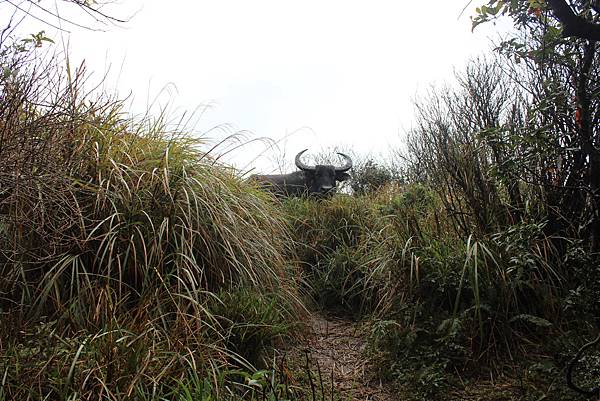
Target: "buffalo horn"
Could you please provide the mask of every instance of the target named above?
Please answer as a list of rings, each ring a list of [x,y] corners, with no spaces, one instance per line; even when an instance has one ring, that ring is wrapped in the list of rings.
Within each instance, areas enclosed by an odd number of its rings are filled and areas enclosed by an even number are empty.
[[[304,164],[301,160],[301,155],[309,149],[305,149],[297,154],[295,158],[295,163],[298,168],[305,171],[310,171],[315,170],[315,167],[312,167]]]
[[[342,153],[340,153],[338,152],[337,154],[343,157],[346,161],[346,163],[341,167],[335,167],[335,171],[338,172],[345,172],[352,168],[353,163],[350,157]]]

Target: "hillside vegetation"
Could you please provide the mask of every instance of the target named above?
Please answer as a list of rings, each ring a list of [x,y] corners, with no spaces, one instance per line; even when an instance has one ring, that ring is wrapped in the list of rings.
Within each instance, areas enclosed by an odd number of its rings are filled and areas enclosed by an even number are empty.
[[[509,400],[576,399],[565,381],[565,371],[579,348],[598,334],[600,287],[600,156],[599,58],[596,43],[563,37],[533,9],[526,34],[502,43],[496,56],[474,60],[446,86],[435,88],[416,102],[416,123],[408,136],[406,150],[391,152],[391,157],[356,163],[347,191],[326,199],[278,199],[257,189],[232,168],[219,163],[210,146],[181,127],[172,129],[167,116],[131,119],[121,102],[96,91],[88,94],[86,72],[43,55],[35,43],[3,43],[0,56],[0,400],[342,400],[343,395],[327,390],[319,367],[298,364],[291,349],[305,337],[307,316],[317,311],[354,320],[369,332],[365,356],[376,369],[373,375],[393,388],[401,399],[428,400],[485,399]],[[591,348],[575,366],[573,379],[584,389],[598,384],[599,350]]]
[[[121,103],[104,97],[96,98],[83,92],[85,77],[82,70],[70,71],[40,60],[33,51],[10,47],[3,52],[0,109],[0,283],[2,379],[0,399],[157,399],[167,397],[215,397],[233,366],[252,370],[262,349],[290,334],[303,310],[297,293],[286,218],[272,201],[237,178],[232,170],[215,162],[202,148],[202,143],[182,132],[168,132],[163,120],[126,121]]]

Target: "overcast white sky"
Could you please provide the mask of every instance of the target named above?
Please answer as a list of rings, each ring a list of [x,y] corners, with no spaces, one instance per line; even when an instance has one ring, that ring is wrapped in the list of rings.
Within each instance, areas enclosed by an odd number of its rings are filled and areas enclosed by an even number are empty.
[[[135,14],[123,27],[111,27],[105,32],[92,32],[65,25],[73,33],[62,36],[69,41],[72,65],[84,60],[98,81],[110,69],[105,86],[125,96],[132,94],[132,110],[142,112],[163,88],[167,89],[159,98],[158,105],[170,104],[174,113],[191,112],[205,104],[213,105],[190,127],[201,134],[220,124],[230,124],[233,130],[248,130],[253,137],[268,137],[278,140],[290,135],[284,144],[291,159],[296,151],[306,148],[316,151],[324,147],[342,145],[359,153],[384,152],[391,146],[397,146],[413,119],[412,99],[433,84],[451,80],[454,68],[461,68],[471,56],[490,50],[489,37],[497,38],[498,27],[484,26],[471,33],[469,17],[480,2],[472,2],[462,17],[458,17],[469,0],[435,0],[427,2],[390,0],[195,0],[124,0],[110,10],[120,18]],[[247,147],[233,156],[240,168],[260,153],[258,147]],[[264,159],[257,162],[265,170]],[[212,137],[223,136],[213,131]]]

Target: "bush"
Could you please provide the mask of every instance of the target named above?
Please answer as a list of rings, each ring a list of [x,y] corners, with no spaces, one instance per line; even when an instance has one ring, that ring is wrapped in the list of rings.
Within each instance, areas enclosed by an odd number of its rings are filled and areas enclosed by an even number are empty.
[[[385,186],[397,180],[397,173],[390,168],[377,163],[371,159],[369,159],[364,163],[355,163],[351,171],[349,183],[352,190],[355,195],[365,195],[380,190]]]
[[[293,339],[291,333],[300,328],[297,315],[299,311],[293,301],[276,292],[262,293],[242,287],[219,292],[210,304],[210,310],[217,320],[220,332],[224,334],[229,348],[256,367],[265,368],[271,361],[262,359],[264,352],[277,345],[281,346],[283,340],[289,342]]]
[[[121,103],[101,95],[96,98],[84,92],[85,77],[81,69],[68,76],[51,61],[46,65],[38,55],[8,48],[1,52],[0,65],[5,73],[0,78],[0,292],[0,352],[9,363],[3,373],[2,397],[7,399],[34,398],[67,398],[76,393],[83,398],[126,399],[133,393],[150,395],[157,400],[156,383],[164,383],[163,396],[177,386],[176,379],[187,375],[191,369],[205,373],[241,362],[235,355],[249,346],[233,331],[221,333],[220,310],[209,305],[230,290],[240,291],[260,308],[249,318],[280,328],[263,335],[258,347],[285,333],[284,321],[295,317],[290,311],[298,307],[293,271],[286,259],[290,242],[286,220],[277,207],[202,150],[204,143],[180,131],[170,131],[164,119],[136,121],[127,120]],[[288,300],[287,311],[276,312],[266,303],[265,292]],[[243,322],[231,321],[236,328]]]
[[[285,207],[290,216],[290,222],[297,249],[296,253],[303,266],[307,284],[312,295],[319,305],[338,312],[359,315],[372,309],[377,298],[371,285],[372,267],[368,259],[373,257],[373,249],[370,249],[372,238],[380,227],[381,222],[379,212],[366,203],[367,199],[340,195],[328,200],[321,201],[310,199],[291,199],[286,202]]]
[[[338,195],[329,200],[291,199],[285,203],[300,259],[304,266],[305,280],[318,306],[328,311],[373,320],[368,354],[379,368],[381,376],[395,381],[424,398],[453,399],[451,390],[462,385],[456,374],[467,380],[514,362],[509,358],[528,357],[529,353],[554,352],[546,340],[564,330],[565,316],[572,316],[568,304],[581,311],[575,290],[578,280],[572,281],[573,268],[586,258],[577,249],[577,243],[569,244],[573,251],[570,257],[561,261],[555,239],[546,235],[544,222],[523,222],[488,235],[463,237],[458,235],[438,195],[423,183],[388,188],[375,193],[353,197]],[[589,326],[578,321],[577,326],[587,331]],[[565,361],[555,361],[557,373]],[[585,300],[592,294],[585,292]]]

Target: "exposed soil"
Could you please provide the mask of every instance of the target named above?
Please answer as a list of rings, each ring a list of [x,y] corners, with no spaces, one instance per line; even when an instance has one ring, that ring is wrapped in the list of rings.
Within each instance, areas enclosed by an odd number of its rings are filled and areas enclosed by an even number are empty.
[[[313,312],[310,316],[310,321],[312,328],[312,334],[307,341],[304,352],[308,353],[311,364],[314,369],[320,369],[324,380],[331,386],[330,382],[332,377],[334,387],[343,400],[382,401],[397,400],[390,386],[377,380],[373,374],[376,370],[369,364],[364,355],[366,345],[365,334],[359,324],[345,319],[324,316]]]

